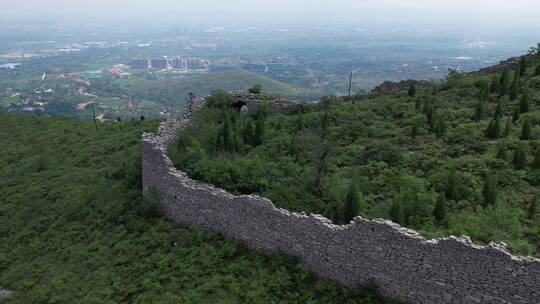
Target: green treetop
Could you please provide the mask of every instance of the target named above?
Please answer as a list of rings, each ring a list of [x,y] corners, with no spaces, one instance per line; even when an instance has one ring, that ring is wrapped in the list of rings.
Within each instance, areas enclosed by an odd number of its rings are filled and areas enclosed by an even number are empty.
[[[525,113],[529,112],[530,108],[530,95],[529,90],[530,89],[526,88],[520,100],[520,113]]]
[[[263,85],[257,84],[255,85],[249,89],[249,93],[256,94],[261,94],[263,87],[261,86]]]
[[[532,127],[529,119],[525,119],[523,123],[520,139],[523,140],[529,140],[531,139]]]
[[[527,60],[526,57],[522,57],[520,61],[519,70],[519,72],[520,76],[524,76],[526,73],[527,64]]]
[[[521,83],[520,78],[519,71],[516,71],[515,74],[513,82],[510,90],[510,94],[509,99],[512,101],[516,100],[518,98],[521,87]]]
[[[390,217],[392,221],[401,225],[404,225],[405,220],[404,211],[400,201],[396,200],[392,204],[390,212]]]
[[[361,195],[355,182],[353,180],[350,184],[348,192],[346,198],[344,209],[344,222],[349,223],[353,218],[359,214],[361,205]]]
[[[412,97],[416,96],[417,91],[416,86],[413,82],[409,87],[408,92],[408,96]]]
[[[537,146],[535,152],[534,159],[531,165],[532,168],[535,169],[540,169],[540,146]]]
[[[446,199],[445,194],[441,193],[438,198],[433,212],[433,215],[436,221],[439,225],[444,224],[446,220]]]
[[[513,157],[513,164],[515,169],[518,170],[524,170],[526,167],[526,154],[525,150],[523,146],[519,146],[514,152]]]
[[[483,203],[484,207],[495,204],[497,200],[497,181],[495,177],[490,173],[487,173],[482,193],[484,199]]]

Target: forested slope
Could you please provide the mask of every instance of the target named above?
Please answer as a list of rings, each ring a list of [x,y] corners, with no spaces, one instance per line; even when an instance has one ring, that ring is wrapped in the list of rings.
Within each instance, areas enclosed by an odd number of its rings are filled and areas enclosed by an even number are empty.
[[[467,234],[477,242],[503,241],[516,254],[540,255],[540,218],[538,214],[538,199],[540,189],[540,50],[521,58],[519,66],[509,66],[468,74],[452,71],[444,81],[424,88],[411,86],[408,91],[386,94],[358,94],[351,99],[324,97],[317,105],[305,105],[296,113],[273,114],[263,105],[253,117],[240,114],[230,107],[231,101],[224,93],[216,94],[195,117],[191,126],[180,132],[177,143],[167,150],[175,164],[193,177],[241,194],[256,193],[269,198],[279,206],[291,210],[323,214],[337,223],[346,224],[356,215],[372,218],[386,218],[419,231],[428,237]]]
[[[155,121],[131,121],[100,124],[97,133],[92,123],[60,118],[42,117],[0,113],[0,286],[15,291],[14,297],[1,303],[307,303],[391,303],[380,298],[372,287],[356,291],[343,289],[331,283],[316,280],[296,260],[279,256],[268,257],[246,249],[242,244],[228,240],[221,236],[186,227],[176,227],[160,215],[156,199],[143,200],[141,195],[140,140],[142,131],[154,131],[157,126]]]

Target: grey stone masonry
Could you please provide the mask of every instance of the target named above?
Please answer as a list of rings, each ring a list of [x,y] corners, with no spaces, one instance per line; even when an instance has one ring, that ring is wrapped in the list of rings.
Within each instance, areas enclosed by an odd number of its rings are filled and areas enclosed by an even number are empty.
[[[0,301],[4,300],[5,299],[10,298],[13,294],[14,293],[10,291],[2,288],[0,286]]]
[[[191,114],[198,108],[191,103],[180,122],[174,122],[166,112],[157,134],[143,134],[142,168],[144,193],[155,188],[165,213],[176,223],[194,225],[243,241],[251,248],[267,251],[284,253],[298,258],[319,277],[334,280],[347,286],[354,287],[372,280],[379,286],[383,295],[410,303],[449,303],[500,303],[529,304],[540,303],[540,259],[510,255],[503,244],[475,245],[467,236],[427,240],[417,233],[386,220],[368,220],[361,217],[354,218],[349,225],[340,226],[321,216],[290,212],[276,207],[268,199],[252,195],[236,196],[216,187],[192,179],[183,172],[175,168],[166,154],[166,148],[173,139],[176,130],[188,124]]]

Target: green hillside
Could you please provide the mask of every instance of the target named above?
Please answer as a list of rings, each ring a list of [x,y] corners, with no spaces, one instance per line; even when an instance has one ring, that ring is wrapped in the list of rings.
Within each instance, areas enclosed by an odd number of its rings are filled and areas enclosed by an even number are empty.
[[[520,65],[471,74],[452,71],[444,81],[424,88],[414,87],[397,94],[360,94],[349,100],[337,98],[323,98],[319,104],[305,106],[297,113],[271,114],[262,106],[254,117],[240,115],[232,109],[225,98],[215,100],[197,113],[192,125],[179,134],[180,144],[171,146],[168,152],[175,164],[193,177],[225,188],[235,193],[260,194],[273,200],[278,206],[291,210],[322,214],[339,224],[346,224],[356,215],[372,218],[386,218],[419,231],[428,237],[467,234],[477,242],[504,241],[514,253],[540,256],[540,217],[538,213],[540,196],[540,49],[536,54],[523,57]]]
[[[185,78],[159,78],[153,81],[143,80],[137,81],[130,85],[128,85],[130,90],[139,99],[157,100],[169,106],[175,106],[183,102],[188,93],[192,91],[199,96],[205,96],[218,89],[227,91],[238,90],[244,90],[256,84],[262,84],[265,93],[272,94],[294,98],[307,98],[317,96],[316,92],[302,88],[294,87],[255,73],[244,71],[227,71],[229,72],[196,74]]]
[[[52,303],[308,303],[391,303],[380,298],[372,286],[358,291],[346,290],[328,282],[319,281],[309,274],[301,264],[290,258],[279,256],[268,257],[247,249],[243,245],[220,236],[189,227],[177,227],[160,215],[155,199],[143,200],[141,196],[140,138],[143,131],[154,131],[158,125],[156,121],[108,123],[101,124],[96,133],[93,123],[62,118],[54,118],[0,113],[0,286],[15,291],[15,297],[1,303]]]

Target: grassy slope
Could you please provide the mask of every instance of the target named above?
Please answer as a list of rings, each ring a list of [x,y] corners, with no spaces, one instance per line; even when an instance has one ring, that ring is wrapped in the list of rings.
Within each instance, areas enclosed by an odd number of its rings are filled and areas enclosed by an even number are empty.
[[[142,201],[140,189],[140,137],[142,130],[154,130],[157,123],[153,121],[112,123],[102,124],[96,133],[92,123],[60,118],[52,118],[0,113],[0,286],[16,291],[16,297],[4,303],[304,303],[391,303],[376,297],[370,289],[357,293],[337,287],[330,283],[316,280],[298,263],[292,259],[278,256],[270,257],[258,254],[224,237],[190,228],[176,227],[158,215],[155,200]]]
[[[194,127],[183,131],[181,150],[171,148],[169,152],[176,165],[187,171],[191,176],[228,189],[236,193],[258,193],[270,198],[279,206],[291,210],[318,213],[342,223],[349,222],[342,217],[349,186],[354,182],[363,194],[359,213],[369,218],[392,218],[391,207],[397,201],[404,212],[400,224],[416,229],[430,237],[466,234],[478,242],[505,241],[514,253],[540,255],[540,214],[528,215],[528,209],[532,202],[540,197],[540,170],[532,167],[534,156],[540,147],[540,76],[533,76],[540,60],[529,57],[529,69],[521,81],[523,89],[527,86],[531,89],[531,110],[512,123],[508,136],[489,140],[484,134],[500,99],[502,106],[501,134],[519,103],[519,99],[512,101],[506,96],[499,98],[498,94],[490,94],[485,116],[479,121],[472,120],[478,100],[481,81],[491,81],[493,76],[499,77],[500,72],[488,74],[454,75],[448,82],[420,91],[415,98],[408,97],[406,92],[382,96],[360,96],[352,102],[330,99],[322,104],[308,107],[303,115],[273,115],[267,118],[265,143],[256,147],[246,145],[238,152],[228,153],[216,147],[217,137],[223,129],[223,110],[207,109],[198,114]],[[438,196],[447,189],[447,180],[452,168],[456,168],[456,194],[446,202],[447,215],[445,222],[439,223],[434,220],[433,214]],[[484,205],[483,189],[487,174],[494,174],[498,180],[498,202],[488,206]],[[427,123],[427,104],[446,124],[446,132],[437,137]],[[512,156],[521,146],[526,151],[526,168],[516,168]],[[324,150],[328,151],[320,186],[317,187],[316,173],[318,161]],[[527,118],[532,124],[532,140],[520,140],[521,130]],[[321,144],[321,123],[326,110],[329,117],[329,134]],[[248,121],[253,118],[237,117],[232,130],[239,130],[241,139]],[[418,125],[418,135],[412,139],[411,131],[415,121]],[[506,157],[497,156],[499,149],[504,149]],[[301,119],[304,128],[299,132],[298,123]]]
[[[227,71],[229,72],[212,73],[208,73],[193,75],[188,78],[165,79],[163,78],[153,81],[146,80],[138,82],[131,87],[135,92],[144,92],[150,90],[169,90],[174,91],[177,96],[186,96],[190,91],[194,91],[197,95],[202,96],[209,94],[213,90],[219,89],[227,91],[234,90],[244,90],[256,84],[261,84],[265,92],[278,95],[293,97],[313,96],[315,92],[305,89],[291,86],[264,76],[254,73],[246,71]]]

